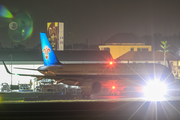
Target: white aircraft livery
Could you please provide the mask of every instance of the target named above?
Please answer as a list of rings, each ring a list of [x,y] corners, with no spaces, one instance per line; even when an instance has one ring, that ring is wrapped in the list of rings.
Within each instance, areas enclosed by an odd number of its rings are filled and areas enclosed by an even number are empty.
[[[100,91],[102,87],[101,81],[116,80],[121,80],[122,86],[141,86],[146,85],[149,81],[157,79],[160,81],[167,83],[167,82],[171,82],[175,79],[170,69],[165,66],[160,64],[150,63],[116,63],[116,62],[92,64],[62,64],[57,58],[49,42],[45,33],[40,33],[42,52],[44,64],[45,65],[38,68],[39,69],[34,69],[22,68],[20,69],[31,70],[36,70],[43,74],[43,75],[18,74],[16,74],[17,75],[22,76],[26,76],[37,77],[40,81],[42,78],[53,79],[57,81],[57,83],[61,82],[65,84],[79,86],[81,86],[83,96],[90,96],[90,94],[96,93],[100,92]],[[11,73],[8,69],[6,65],[3,60],[4,67],[5,65],[6,71],[10,74],[15,75],[14,73]]]

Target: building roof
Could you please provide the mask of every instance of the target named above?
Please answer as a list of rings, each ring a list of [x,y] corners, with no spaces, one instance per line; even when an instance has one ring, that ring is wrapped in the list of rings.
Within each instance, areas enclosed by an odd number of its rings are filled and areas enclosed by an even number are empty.
[[[106,39],[105,44],[110,43],[143,43],[141,39],[132,33],[118,33],[116,34],[107,40]]]
[[[121,56],[116,59],[118,61],[164,61],[164,54],[163,52],[147,51],[130,51],[125,54]],[[178,58],[169,53],[167,53],[167,56],[166,54],[168,60],[173,61],[177,61],[178,59]]]
[[[67,51],[55,51],[55,53],[59,61],[107,61],[108,59],[112,59],[112,58],[111,54],[107,51],[91,50],[81,50],[75,51],[69,50]],[[13,61],[43,61],[43,59],[41,51],[0,51],[0,61],[11,61],[10,54],[12,54],[13,58],[12,56]]]

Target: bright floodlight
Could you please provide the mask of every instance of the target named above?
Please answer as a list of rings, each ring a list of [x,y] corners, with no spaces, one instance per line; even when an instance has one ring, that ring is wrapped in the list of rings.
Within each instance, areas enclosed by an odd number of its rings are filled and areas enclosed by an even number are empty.
[[[115,89],[115,86],[112,86],[112,89]]]
[[[148,84],[144,89],[145,95],[148,100],[162,100],[163,96],[166,94],[167,88],[166,90],[166,86],[163,82],[157,81],[152,81],[148,83]]]

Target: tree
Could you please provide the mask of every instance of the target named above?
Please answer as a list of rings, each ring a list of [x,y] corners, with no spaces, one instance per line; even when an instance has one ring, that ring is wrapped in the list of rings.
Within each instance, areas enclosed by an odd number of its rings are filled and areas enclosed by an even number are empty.
[[[19,44],[16,46],[15,44],[14,49],[14,50],[18,50],[17,51],[21,50],[22,52],[22,50],[25,51],[26,49],[27,48],[23,45]]]
[[[170,51],[169,49],[168,51],[168,49],[170,45],[167,45],[167,41],[161,41],[162,45],[159,46],[164,50],[159,50],[160,52],[164,52],[164,65],[166,65],[166,53]]]

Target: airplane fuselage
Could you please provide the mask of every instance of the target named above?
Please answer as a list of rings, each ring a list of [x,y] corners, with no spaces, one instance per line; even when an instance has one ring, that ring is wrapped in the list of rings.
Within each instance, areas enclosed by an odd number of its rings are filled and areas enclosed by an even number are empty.
[[[106,64],[65,64],[53,66],[47,66],[39,67],[39,70],[48,70],[46,71],[39,71],[46,76],[61,76],[66,75],[75,77],[74,76],[113,76],[147,76],[154,75],[154,73],[157,75],[167,74],[167,75],[172,72],[166,67],[160,64],[154,64],[156,65],[149,63],[128,63],[130,64],[124,63],[116,63],[112,65]]]

